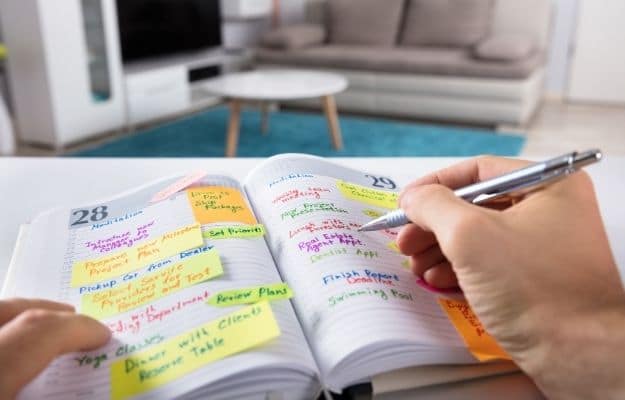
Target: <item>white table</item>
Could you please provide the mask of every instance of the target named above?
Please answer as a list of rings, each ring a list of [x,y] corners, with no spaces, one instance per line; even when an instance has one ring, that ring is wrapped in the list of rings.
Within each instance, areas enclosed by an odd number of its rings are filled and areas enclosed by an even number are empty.
[[[76,206],[129,189],[166,175],[204,169],[218,173],[225,173],[239,179],[243,178],[261,159],[225,159],[217,158],[195,159],[123,159],[33,158],[0,158],[0,207],[2,219],[0,226],[0,285],[4,278],[20,224],[24,223],[43,210],[58,206]],[[625,157],[605,159],[601,164],[587,168],[594,180],[603,216],[622,277],[625,273],[625,209],[624,205],[625,193]],[[536,399],[538,394],[530,381],[521,374],[490,378],[460,385],[443,385],[423,397],[429,399],[458,399],[468,400],[484,398],[484,394],[488,393],[489,398]],[[416,177],[459,161],[451,158],[335,158],[336,162],[350,167],[395,177],[402,184],[412,177]]]
[[[229,99],[230,116],[226,141],[226,157],[235,157],[238,143],[240,122],[241,107],[243,102],[260,102],[262,109],[262,132],[266,133],[268,125],[268,103],[283,101],[316,98],[321,98],[330,130],[331,138],[335,149],[341,149],[343,145],[334,95],[345,90],[347,86],[347,80],[338,74],[313,71],[280,69],[272,70],[267,69],[255,71],[230,74],[214,79],[202,85],[202,89],[212,94]]]

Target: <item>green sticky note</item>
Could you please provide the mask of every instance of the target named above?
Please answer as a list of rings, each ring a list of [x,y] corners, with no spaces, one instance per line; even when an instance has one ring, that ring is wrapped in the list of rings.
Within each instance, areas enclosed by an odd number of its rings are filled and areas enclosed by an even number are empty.
[[[265,236],[265,229],[263,225],[258,224],[256,225],[245,225],[229,226],[214,228],[204,231],[202,236],[206,239],[218,239],[241,238],[253,238]]]
[[[263,301],[271,301],[287,299],[291,298],[293,295],[292,291],[286,283],[278,283],[276,284],[262,285],[254,287],[235,289],[221,292],[214,295],[207,301],[208,304],[219,307],[224,307],[245,304],[251,304]]]

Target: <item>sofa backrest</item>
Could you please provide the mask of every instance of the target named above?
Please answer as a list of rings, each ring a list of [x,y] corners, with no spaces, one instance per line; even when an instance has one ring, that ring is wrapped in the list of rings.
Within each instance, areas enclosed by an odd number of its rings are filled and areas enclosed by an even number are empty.
[[[493,33],[521,33],[530,35],[536,42],[539,48],[543,50],[548,47],[551,30],[552,8],[553,10],[552,0],[495,0],[491,31]],[[333,0],[306,0],[306,18],[308,22],[323,25],[327,27],[326,3]]]
[[[520,33],[530,35],[534,40],[539,49],[544,50],[548,47],[550,38],[552,13],[553,6],[551,0],[496,0],[491,30],[492,33]]]

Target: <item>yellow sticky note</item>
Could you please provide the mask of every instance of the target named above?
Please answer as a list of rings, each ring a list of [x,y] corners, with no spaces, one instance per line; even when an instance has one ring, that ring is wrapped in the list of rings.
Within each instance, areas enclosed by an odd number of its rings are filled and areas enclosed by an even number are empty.
[[[97,319],[103,319],[144,305],[188,287],[224,274],[218,251],[213,250],[183,259],[174,265],[136,278],[117,287],[107,290],[83,295],[81,299],[81,313],[91,316]]]
[[[396,242],[394,241],[390,242],[387,245],[388,248],[397,253],[401,253],[401,251],[398,246]]]
[[[186,190],[196,221],[202,224],[218,222],[239,222],[251,225],[256,224],[257,222],[242,194],[239,190],[233,188],[215,186],[201,187]]]
[[[272,340],[280,335],[280,330],[269,303],[263,302],[247,307],[201,326],[124,359],[112,362],[110,375],[111,381],[111,399],[118,400],[145,393],[171,382],[186,374],[210,363],[249,349]]]
[[[286,283],[277,283],[279,284],[263,285],[240,289],[231,290],[220,292],[211,297],[207,302],[208,304],[219,307],[224,307],[243,304],[251,304],[263,301],[272,301],[292,298],[293,294],[292,291]]]
[[[346,198],[370,205],[391,209],[397,208],[398,204],[398,193],[369,188],[364,186],[349,183],[342,181],[338,181],[337,186],[340,191]]]
[[[259,224],[257,225],[251,225],[229,226],[214,228],[203,231],[203,237],[207,239],[218,239],[241,238],[255,238],[265,236],[265,229],[263,225]]]
[[[374,210],[368,209],[364,210],[363,209],[363,214],[371,218],[378,218],[382,216],[384,214],[382,213]]]
[[[71,286],[74,287],[92,283],[119,276],[184,251],[203,245],[202,231],[199,224],[195,224],[166,233],[161,236],[125,250],[96,259],[77,262],[73,264]]]
[[[476,358],[482,362],[499,359],[511,360],[511,358],[498,344],[493,337],[488,334],[468,303],[462,300],[438,299],[439,303],[456,329],[463,339],[467,347]]]

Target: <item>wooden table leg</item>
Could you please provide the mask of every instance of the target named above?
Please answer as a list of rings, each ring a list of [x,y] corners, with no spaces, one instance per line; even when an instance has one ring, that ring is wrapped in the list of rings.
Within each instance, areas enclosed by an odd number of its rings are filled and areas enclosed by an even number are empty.
[[[228,130],[226,140],[226,148],[225,157],[235,157],[237,149],[239,135],[241,106],[241,101],[234,99],[229,103],[230,109],[230,114]]]
[[[338,116],[336,104],[334,96],[325,96],[322,98],[324,111],[325,112],[329,127],[334,148],[340,151],[343,147],[342,139]]]
[[[266,135],[268,131],[269,127],[269,112],[270,104],[267,102],[262,102],[261,105],[261,131],[263,135]]]

